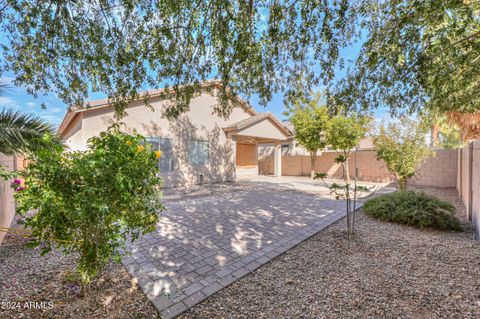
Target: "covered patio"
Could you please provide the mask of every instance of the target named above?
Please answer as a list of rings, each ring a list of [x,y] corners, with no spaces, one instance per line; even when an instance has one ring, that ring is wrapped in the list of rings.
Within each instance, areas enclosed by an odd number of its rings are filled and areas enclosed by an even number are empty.
[[[263,144],[273,144],[275,148],[274,151],[274,176],[281,176],[282,168],[282,160],[281,158],[282,146],[290,143],[293,138],[293,133],[286,127],[274,116],[270,113],[260,113],[236,123],[222,129],[227,133],[227,137],[231,142],[235,158],[236,172],[236,176],[253,175],[258,175],[258,145]]]

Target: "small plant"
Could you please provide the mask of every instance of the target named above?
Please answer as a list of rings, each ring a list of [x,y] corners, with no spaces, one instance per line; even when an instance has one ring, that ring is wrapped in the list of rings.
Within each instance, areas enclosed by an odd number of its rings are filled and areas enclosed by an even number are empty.
[[[334,196],[336,200],[345,200],[347,208],[347,229],[348,239],[350,240],[353,236],[355,228],[355,220],[356,204],[358,196],[360,196],[364,193],[370,193],[375,186],[369,187],[359,185],[358,186],[355,180],[353,185],[349,184],[339,184],[334,182],[330,184],[326,181],[327,175],[326,173],[316,173],[314,179],[321,179],[327,189],[328,188],[330,190],[330,194]]]
[[[395,193],[386,194],[370,199],[364,204],[363,209],[366,214],[375,218],[387,221],[395,222],[421,228],[431,228],[443,230],[450,230],[461,231],[462,227],[458,219],[455,215],[455,207],[450,203],[428,195],[422,192],[406,191],[393,192]]]
[[[160,153],[152,151],[141,135],[122,133],[117,124],[88,141],[88,150],[84,152],[66,152],[48,136],[44,136],[44,142],[50,146],[42,149],[29,158],[29,166],[20,174],[24,179],[24,184],[21,188],[18,182],[14,182],[19,213],[36,212],[31,216],[27,216],[25,226],[31,229],[35,245],[42,244],[42,254],[48,253],[54,247],[58,247],[68,254],[79,253],[77,269],[85,285],[112,259],[120,262],[120,254],[125,248],[127,238],[136,239],[142,234],[153,231],[158,220],[159,213],[163,208],[160,191],[161,181],[157,176],[158,170],[157,164]]]

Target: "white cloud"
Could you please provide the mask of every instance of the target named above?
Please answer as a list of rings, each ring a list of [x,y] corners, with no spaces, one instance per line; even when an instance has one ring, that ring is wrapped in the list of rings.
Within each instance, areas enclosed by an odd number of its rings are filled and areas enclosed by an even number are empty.
[[[27,101],[26,106],[31,109],[35,109],[37,106],[38,105],[34,102],[28,102]]]
[[[62,108],[56,107],[50,107],[52,108],[47,108],[47,110],[49,110],[53,113],[57,113],[55,114],[62,113],[64,110]]]
[[[12,83],[14,79],[13,77],[0,77],[0,83],[5,84],[13,85],[12,84]]]
[[[40,115],[40,117],[48,121],[52,121],[56,120],[56,117],[53,115]]]
[[[9,97],[4,96],[0,96],[0,107],[4,107],[15,108],[19,107],[19,105],[18,101]]]

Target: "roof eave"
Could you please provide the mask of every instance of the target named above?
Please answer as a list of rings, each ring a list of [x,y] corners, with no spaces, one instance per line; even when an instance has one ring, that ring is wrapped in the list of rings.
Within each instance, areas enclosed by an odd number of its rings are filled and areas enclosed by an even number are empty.
[[[74,116],[74,114],[94,110],[112,107],[107,97],[106,99],[94,100],[95,101],[86,102],[84,106],[75,109],[69,108],[58,129],[58,133],[61,137],[64,134],[65,130],[69,125]],[[165,93],[165,88],[144,92],[138,95],[140,96],[131,102],[140,100],[145,98],[148,94],[149,98],[156,98],[160,96]],[[236,95],[232,97],[238,102],[239,102],[244,110],[252,115],[256,115],[256,112],[250,104],[239,96]],[[206,81],[201,84],[201,87],[206,87],[211,86],[218,89],[222,87],[221,81],[216,80],[209,80],[211,81]],[[169,93],[173,94],[175,90],[171,90]],[[186,86],[179,86],[180,89]]]

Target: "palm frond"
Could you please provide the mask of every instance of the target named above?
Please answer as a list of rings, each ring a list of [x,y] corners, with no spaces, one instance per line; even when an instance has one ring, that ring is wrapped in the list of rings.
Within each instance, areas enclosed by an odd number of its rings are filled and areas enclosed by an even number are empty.
[[[11,86],[7,83],[0,83],[0,96],[3,97],[7,96],[8,94],[9,89],[10,91]]]
[[[461,130],[462,140],[465,141],[477,139],[480,139],[480,111],[470,113],[454,112],[447,113],[449,124],[454,124],[458,126]]]
[[[34,151],[42,147],[42,143],[41,138],[44,134],[49,133],[55,136],[55,131],[53,127],[37,116],[27,113],[23,113],[16,111],[3,109],[0,113],[0,153],[11,155],[30,151]]]

